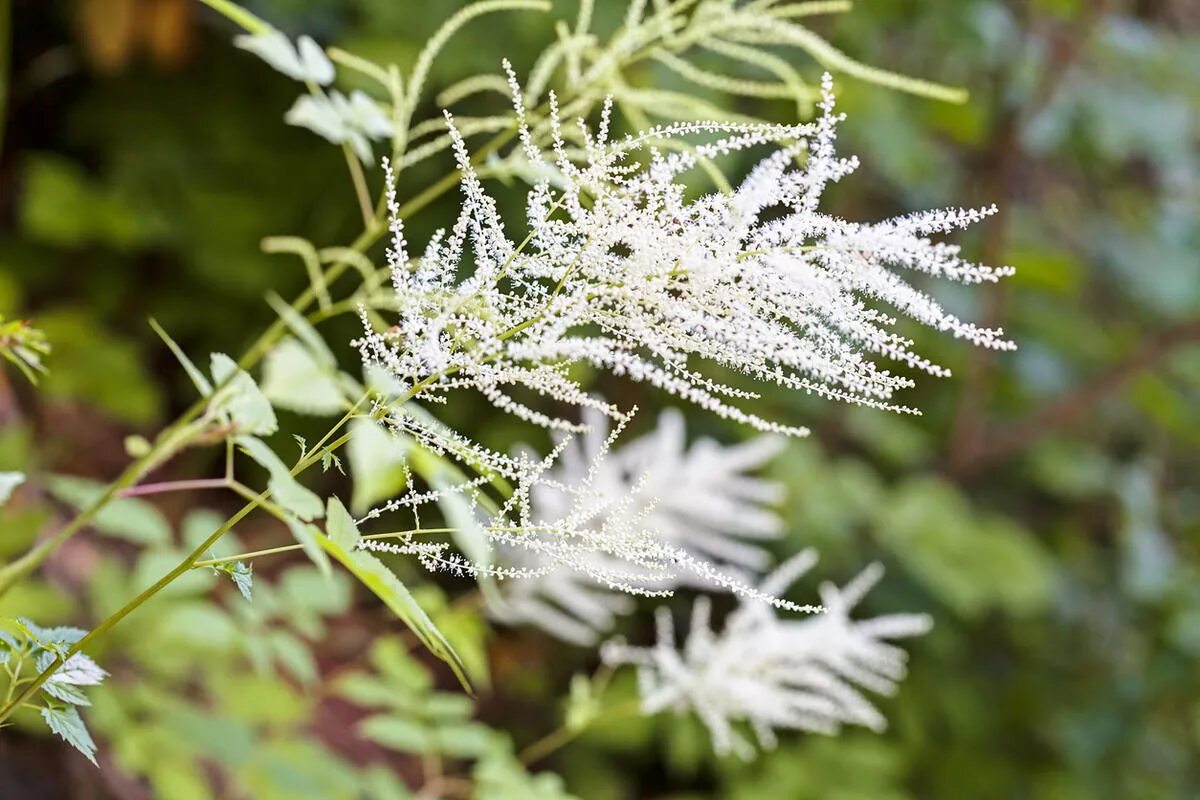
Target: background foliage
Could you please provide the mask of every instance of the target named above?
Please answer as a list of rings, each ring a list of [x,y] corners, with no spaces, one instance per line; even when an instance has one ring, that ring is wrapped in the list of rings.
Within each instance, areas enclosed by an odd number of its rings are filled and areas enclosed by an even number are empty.
[[[477,717],[506,735],[476,724],[468,699],[428,692],[453,682],[412,657],[386,615],[350,591],[307,591],[315,571],[302,561],[272,563],[247,606],[230,582],[196,572],[146,609],[139,631],[118,632],[97,655],[115,677],[92,692],[103,782],[55,739],[7,732],[0,744],[0,797],[208,797],[213,783],[261,798],[401,797],[442,759],[472,762],[478,797],[615,798],[1170,798],[1200,795],[1200,457],[1200,124],[1200,17],[1191,3],[1066,0],[864,0],[820,28],[849,53],[896,70],[970,87],[967,105],[936,103],[848,82],[841,90],[846,148],[862,156],[864,171],[837,191],[837,210],[850,218],[942,205],[997,202],[1003,211],[965,242],[978,261],[1015,264],[1018,275],[998,290],[946,297],[968,317],[1006,325],[1021,350],[998,357],[930,337],[923,345],[956,376],[908,398],[927,415],[910,420],[775,396],[776,417],[812,425],[814,438],[792,444],[771,470],[788,488],[786,553],[810,544],[822,551],[822,577],[847,578],[872,557],[890,566],[872,609],[929,611],[936,629],[913,645],[912,673],[897,699],[887,702],[888,733],[791,738],[753,765],[714,760],[696,722],[663,718],[597,726],[544,763],[563,777],[526,778],[511,753],[558,726],[571,673],[591,668],[594,654],[564,648],[530,631],[494,632],[452,599],[463,585],[444,580],[426,599],[482,685]],[[301,233],[319,244],[349,241],[359,221],[339,152],[304,131],[280,124],[295,87],[229,45],[230,27],[187,0],[18,1],[12,5],[0,175],[0,316],[34,318],[55,347],[37,395],[10,369],[0,374],[0,469],[38,469],[106,479],[124,462],[125,436],[148,433],[193,398],[185,377],[144,321],[151,312],[189,352],[238,351],[271,317],[263,293],[295,294],[305,283],[297,264],[260,253],[263,235]],[[100,618],[172,562],[172,553],[214,527],[202,494],[138,506],[117,528],[139,548],[103,529],[69,543],[36,581],[5,597],[0,617],[37,607],[41,624]],[[404,64],[457,3],[380,0],[260,0],[247,6],[283,29]],[[545,16],[515,14],[467,27],[430,77],[433,90],[512,58],[518,68],[553,35]],[[68,509],[69,486],[49,495],[24,487],[0,513],[0,557],[11,556]],[[452,212],[453,197],[411,221],[412,242]],[[652,410],[658,398],[637,387],[613,386],[614,399]],[[219,469],[201,452],[167,468],[183,477]],[[747,432],[698,416],[691,428],[732,441]],[[270,541],[280,533],[265,521],[237,529],[243,542]],[[754,110],[787,122],[795,107],[757,100]],[[447,167],[442,162],[413,170],[421,186]],[[502,428],[487,435],[502,446],[517,434]],[[618,680],[609,695],[633,692]]]

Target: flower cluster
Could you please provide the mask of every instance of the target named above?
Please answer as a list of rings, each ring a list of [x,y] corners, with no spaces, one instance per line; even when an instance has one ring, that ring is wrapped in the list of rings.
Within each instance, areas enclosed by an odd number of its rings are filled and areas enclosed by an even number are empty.
[[[861,621],[852,620],[849,613],[882,575],[882,568],[875,563],[841,589],[827,583],[819,590],[827,612],[800,620],[780,619],[763,604],[744,604],[730,615],[719,635],[711,629],[708,598],[700,597],[693,607],[690,632],[682,650],[677,648],[669,609],[658,609],[658,641],[653,647],[637,648],[615,640],[604,644],[600,654],[610,665],[631,664],[638,667],[642,712],[694,711],[709,729],[715,750],[748,758],[755,752],[752,743],[735,729],[735,723],[748,723],[762,747],[774,747],[776,728],[835,733],[841,724],[852,724],[880,730],[887,721],[856,686],[890,696],[905,673],[906,653],[888,640],[924,634],[932,622],[923,614],[892,614]],[[816,563],[813,551],[803,551],[783,564],[759,586],[764,593],[778,595]]]
[[[393,409],[382,423],[432,454],[468,464],[479,474],[474,478],[446,479],[423,491],[410,483],[408,491],[367,513],[365,521],[393,511],[414,514],[414,534],[362,539],[360,547],[415,557],[428,569],[503,581],[520,577],[495,610],[513,620],[550,620],[556,634],[583,643],[595,638],[589,630],[607,628],[607,618],[625,606],[609,592],[666,597],[681,582],[729,591],[741,597],[800,612],[817,610],[761,592],[746,577],[746,565],[763,566],[766,555],[732,537],[730,531],[749,537],[771,535],[777,522],[757,504],[757,498],[775,494],[769,484],[739,475],[738,458],[748,465],[756,462],[761,444],[729,449],[735,455],[710,477],[730,476],[722,497],[697,473],[691,492],[712,491],[705,507],[717,514],[745,514],[744,526],[725,518],[719,529],[699,526],[696,518],[668,509],[655,515],[655,505],[636,487],[644,481],[623,482],[630,466],[647,457],[653,444],[647,440],[631,446],[629,459],[610,451],[628,416],[606,436],[598,425],[590,430],[584,447],[573,447],[574,435],[566,435],[546,457],[536,460],[525,453],[507,455],[485,449],[410,404]],[[454,500],[466,508],[468,535],[481,536],[484,552],[462,554],[451,549],[448,543],[414,538],[417,533],[433,533],[420,528],[420,511],[429,505]],[[696,473],[717,461],[713,444],[701,443],[689,457]],[[501,505],[493,505],[485,489],[498,479],[510,483],[511,492]],[[538,598],[539,593],[569,612],[561,614]],[[682,443],[682,428],[665,431]]]
[[[596,411],[583,416],[589,432],[567,444],[547,480],[535,486],[531,494],[532,516],[539,525],[565,516],[576,497],[574,488],[585,484],[591,472],[591,499],[601,510],[589,515],[593,527],[602,525],[616,513],[655,532],[661,540],[730,574],[760,574],[768,566],[769,554],[755,543],[779,535],[781,522],[768,506],[782,500],[782,486],[747,474],[765,464],[783,444],[779,437],[763,436],[729,448],[706,438],[688,446],[682,413],[672,408],[662,414],[654,431],[603,456],[607,421]],[[533,624],[561,639],[583,645],[595,644],[598,633],[610,628],[617,616],[633,610],[629,598],[609,591],[581,574],[556,567],[532,579],[504,583],[489,607],[493,615],[504,622]],[[529,552],[506,547],[500,553],[502,560],[526,567],[548,566]],[[646,588],[669,589],[695,579],[685,572]]]
[[[551,99],[551,160],[537,146],[514,89],[524,159],[558,174],[537,182],[527,196],[528,229],[521,243],[512,241],[448,115],[462,180],[463,205],[454,227],[436,234],[420,257],[410,260],[399,219],[393,219],[390,259],[398,320],[391,327],[378,331],[363,314],[365,333],[357,342],[365,363],[387,369],[416,397],[441,398],[454,388],[476,389],[500,409],[544,426],[569,430],[577,427],[514,399],[514,386],[573,405],[612,411],[589,396],[566,369],[577,362],[650,384],[711,411],[766,431],[802,435],[806,430],[767,420],[741,406],[756,394],[708,378],[700,366],[707,363],[779,386],[875,407],[911,412],[893,399],[914,381],[876,362],[884,360],[940,377],[948,372],[914,351],[912,341],[896,332],[897,313],[983,347],[1010,348],[1001,331],[961,321],[909,281],[914,272],[971,283],[997,280],[1012,271],[966,262],[956,246],[932,238],[982,219],[994,209],[933,211],[869,223],[849,222],[819,210],[824,188],[853,171],[858,162],[835,155],[836,122],[830,78],[826,75],[819,121],[806,125],[676,123],[610,142],[608,105],[594,134],[580,121],[570,148]],[[683,176],[698,164],[737,150],[773,147],[735,190],[690,198]],[[686,137],[708,134],[717,140],[693,145]],[[665,155],[658,146],[665,142],[683,148]]]

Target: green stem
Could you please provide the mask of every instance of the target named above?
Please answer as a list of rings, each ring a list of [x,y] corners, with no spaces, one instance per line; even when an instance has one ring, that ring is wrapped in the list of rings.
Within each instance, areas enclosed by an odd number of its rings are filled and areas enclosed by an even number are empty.
[[[239,561],[246,561],[265,556],[297,551],[303,548],[298,544],[290,544],[259,550],[246,552],[230,556],[199,561],[194,564],[194,568],[211,567]],[[360,539],[374,540],[397,539],[410,537],[415,535],[451,533],[456,532],[458,528],[445,527],[447,528],[419,528],[401,531],[364,535]]]
[[[270,31],[271,27],[268,23],[242,8],[230,0],[201,0],[199,1],[210,7],[247,31],[252,34],[262,34]]]
[[[40,542],[19,558],[0,568],[0,597],[4,596],[14,585],[39,567],[58,547],[92,522],[108,503],[136,484],[152,469],[179,447],[186,443],[186,430],[207,406],[207,398],[201,398],[174,423],[162,432],[150,452],[133,462],[105,490],[96,500],[52,536]],[[286,323],[278,318],[248,349],[239,361],[239,367],[246,370],[253,367],[287,331]],[[376,242],[385,228],[375,219],[375,224],[363,231],[350,246],[350,251],[363,252]],[[339,259],[329,266],[324,275],[326,285],[332,283],[350,267],[349,260]],[[302,312],[316,300],[316,293],[311,285],[291,305],[298,312]]]
[[[144,590],[99,624],[55,659],[14,698],[0,708],[0,724],[4,721],[39,689],[58,667],[100,637],[181,575],[189,571],[196,562],[230,529],[268,498],[270,491],[264,491],[255,498],[255,502],[249,502],[225,522],[175,567],[152,585]]]
[[[349,145],[343,144],[342,148],[348,169],[350,173],[355,193],[363,218],[365,227],[369,228],[376,217],[376,213],[372,207],[369,189],[359,159],[352,151]]]
[[[88,525],[95,517],[119,492],[136,484],[165,454],[157,444],[167,442],[199,415],[207,405],[203,398],[190,407],[181,418],[161,434],[151,452],[130,464],[96,501],[51,537],[41,542],[18,559],[0,568],[0,597],[4,596],[15,584],[38,568],[58,547]],[[287,324],[281,319],[276,319],[249,347],[238,363],[241,369],[248,370],[260,361],[270,349],[287,331]],[[459,183],[461,177],[457,169],[403,204],[399,210],[399,217],[405,218],[421,210]],[[387,228],[382,221],[384,205],[348,250],[363,253],[380,238]],[[226,0],[201,0],[252,31],[252,24],[240,18],[237,12],[260,24],[266,24]],[[513,136],[513,131],[497,135],[475,154],[480,161],[499,148]],[[324,284],[329,285],[352,266],[348,259],[338,259],[324,272]],[[302,312],[316,300],[316,289],[310,285],[291,305],[298,312]]]
[[[298,551],[302,549],[302,544],[289,544],[222,557],[196,561],[193,568],[213,567],[235,562],[252,560],[260,557]],[[363,535],[359,539],[372,540],[402,539],[420,535],[455,533],[462,529],[455,527],[441,527],[439,528],[416,528],[406,530]],[[536,526],[482,526],[482,530],[490,532],[518,532],[538,530],[552,531],[552,528]]]
[[[523,749],[517,757],[520,762],[527,765],[540,761],[578,737],[590,727],[598,723],[608,722],[638,713],[640,708],[638,700],[632,700],[611,707],[588,720],[585,724],[574,726],[564,725]]]
[[[289,519],[289,516],[283,508],[277,504],[265,499],[261,499],[251,488],[237,481],[231,481],[229,488],[248,502],[253,503],[262,508],[276,518],[286,523]]]
[[[211,479],[196,479],[172,481],[138,485],[118,492],[118,496],[122,498],[150,495],[171,492],[204,489],[212,489],[229,488],[231,481],[227,478],[215,478]]]

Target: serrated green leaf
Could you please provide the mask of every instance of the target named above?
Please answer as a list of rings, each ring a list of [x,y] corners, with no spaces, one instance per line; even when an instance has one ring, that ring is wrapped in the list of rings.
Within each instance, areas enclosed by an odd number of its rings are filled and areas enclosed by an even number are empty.
[[[239,368],[233,359],[223,353],[214,353],[211,357],[211,372],[217,384],[223,384],[223,388],[213,396],[212,407],[215,412],[227,415],[239,433],[261,436],[274,434],[278,428],[278,422],[270,402],[249,374]]]
[[[371,554],[361,550],[349,551],[328,537],[321,534],[317,539],[323,548],[387,605],[418,637],[427,649],[448,664],[461,684],[469,691],[470,687],[463,665],[456,652],[413,597],[408,589],[393,572]]]
[[[336,367],[324,366],[316,360],[308,349],[295,339],[285,338],[269,352],[264,362],[262,390],[266,397],[277,407],[300,413],[316,415],[332,415],[341,411],[346,405],[346,399],[337,376]]]
[[[229,574],[233,580],[238,590],[248,603],[252,601],[253,583],[253,570],[252,565],[248,565],[240,561],[236,561],[229,569]]]
[[[47,682],[82,686],[90,686],[99,685],[108,674],[101,668],[88,656],[82,653],[75,653],[62,665],[55,672]],[[39,672],[44,671],[50,667],[55,658],[55,654],[50,652],[42,652],[37,658],[36,665]]]
[[[327,472],[331,466],[335,467],[340,474],[345,475],[341,460],[339,457],[327,449],[321,455],[322,472]]]
[[[72,705],[83,706],[90,706],[91,703],[79,688],[70,684],[59,683],[51,680],[43,684],[42,691],[54,698]]]
[[[119,498],[109,501],[95,516],[91,524],[99,532],[144,545],[160,545],[168,543],[171,537],[171,526],[155,506],[140,498]],[[57,475],[46,478],[45,484],[48,491],[59,500],[81,510],[90,506],[104,494],[106,487],[100,483],[76,476]]]
[[[323,516],[323,508],[320,498],[297,481],[283,461],[262,440],[248,436],[240,436],[234,441],[248,455],[267,470],[270,475],[268,486],[276,502],[281,506],[302,520],[310,520]]]
[[[152,317],[148,322],[152,328],[163,341],[175,356],[203,398],[208,397],[213,393],[213,387],[203,373],[187,356],[179,346]]]
[[[29,639],[39,646],[44,647],[55,645],[69,645],[78,643],[88,632],[77,627],[62,626],[47,628],[42,628],[26,618],[21,617],[14,620],[18,627]]]
[[[94,764],[98,766],[95,757],[96,746],[82,719],[74,705],[64,709],[42,708],[41,714],[50,730],[80,752]]]

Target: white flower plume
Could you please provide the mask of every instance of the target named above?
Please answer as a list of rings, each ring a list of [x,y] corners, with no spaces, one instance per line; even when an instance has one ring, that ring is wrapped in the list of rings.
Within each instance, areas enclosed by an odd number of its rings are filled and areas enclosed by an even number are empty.
[[[676,541],[646,523],[651,508],[637,508],[638,492],[614,494],[598,487],[612,446],[629,416],[623,415],[613,430],[594,439],[588,462],[573,463],[566,474],[554,467],[572,445],[573,437],[565,436],[549,454],[537,461],[524,452],[515,456],[492,452],[452,430],[410,402],[394,409],[381,421],[391,430],[440,458],[452,459],[477,472],[478,477],[444,482],[422,491],[410,481],[406,492],[366,514],[364,521],[392,512],[412,512],[416,528],[409,532],[362,538],[359,545],[374,550],[414,556],[428,569],[499,580],[518,578],[554,585],[585,584],[598,591],[581,593],[568,590],[556,600],[569,613],[595,627],[608,627],[604,617],[621,611],[622,605],[602,596],[606,592],[666,597],[680,583],[698,584],[795,611],[809,612],[814,606],[801,605],[762,593],[744,578],[744,570],[711,560],[704,548],[712,549],[711,542],[696,546],[686,537]],[[454,498],[480,519],[475,529],[489,551],[485,559],[475,554],[471,559],[424,534],[447,533],[447,529],[421,530],[420,514],[423,507]],[[486,490],[496,479],[506,481],[512,489],[501,503],[490,498]],[[544,496],[547,489],[564,496],[535,515],[536,496]],[[739,497],[736,489],[729,494],[730,501]],[[534,612],[527,606],[521,616]]]
[[[679,122],[609,142],[609,106],[594,134],[580,121],[571,149],[553,106],[548,132],[528,128],[518,92],[514,92],[524,158],[533,166],[547,163],[535,135],[548,135],[562,190],[540,181],[527,195],[528,227],[520,244],[511,239],[448,116],[462,178],[463,208],[452,230],[435,235],[420,258],[410,262],[400,220],[393,218],[390,254],[397,324],[377,331],[363,314],[365,333],[357,342],[365,363],[386,368],[417,397],[441,398],[455,388],[474,388],[504,411],[545,426],[569,429],[576,427],[515,400],[510,390],[517,386],[568,404],[598,407],[566,369],[575,362],[648,383],[707,409],[766,431],[803,434],[806,430],[766,420],[741,406],[756,394],[714,381],[699,371],[703,364],[717,365],[759,380],[831,398],[906,412],[893,396],[914,382],[876,362],[883,359],[940,377],[948,372],[912,350],[913,342],[895,332],[895,313],[985,347],[1012,348],[1000,332],[959,320],[907,280],[915,272],[971,283],[998,280],[1012,271],[966,262],[956,246],[931,238],[983,219],[995,209],[928,211],[872,223],[849,222],[818,210],[824,188],[852,172],[858,162],[837,157],[831,80],[826,77],[819,121],[795,126]],[[689,198],[682,176],[699,163],[736,150],[774,146],[734,191]],[[706,133],[719,139],[665,155],[654,145]]]
[[[565,516],[576,499],[569,488],[582,486],[591,474],[591,493],[599,509],[592,517],[592,525],[602,524],[612,513],[624,515],[629,523],[643,525],[663,540],[726,572],[758,574],[766,568],[770,555],[753,542],[778,536],[782,523],[768,506],[783,499],[780,485],[749,475],[777,453],[783,440],[766,435],[728,448],[706,438],[687,446],[683,415],[675,408],[663,412],[654,431],[601,457],[608,429],[602,414],[590,409],[583,415],[589,431],[567,444],[547,480],[532,488],[532,517],[541,524]],[[557,568],[527,580],[506,582],[489,607],[495,617],[510,624],[530,623],[561,639],[583,645],[595,644],[598,634],[611,627],[617,616],[631,612],[631,602],[577,573]],[[505,548],[500,556],[524,567],[542,566],[530,552]],[[653,588],[668,589],[683,583],[697,583],[689,573],[680,573],[668,584],[657,583]]]
[[[616,641],[606,643],[600,652],[606,663],[637,665],[642,713],[694,711],[709,729],[715,751],[750,758],[755,748],[734,726],[746,722],[763,748],[775,746],[775,729],[794,729],[833,734],[841,724],[856,724],[879,731],[887,722],[856,686],[890,696],[905,673],[906,653],[888,640],[923,634],[932,626],[928,616],[920,614],[892,614],[861,621],[851,620],[849,613],[882,575],[882,568],[875,563],[841,589],[825,583],[820,590],[827,612],[798,620],[778,619],[773,610],[761,604],[744,604],[731,614],[719,635],[710,628],[708,598],[700,597],[693,607],[690,633],[681,651],[677,648],[669,609],[657,610],[658,641],[654,647],[638,648]],[[811,568],[817,558],[807,549],[783,564],[758,587],[767,594],[778,595]]]

